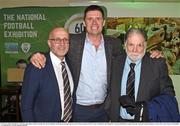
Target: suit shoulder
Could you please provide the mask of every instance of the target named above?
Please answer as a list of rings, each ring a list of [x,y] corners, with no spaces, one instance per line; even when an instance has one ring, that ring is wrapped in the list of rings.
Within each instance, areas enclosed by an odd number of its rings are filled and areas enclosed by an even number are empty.
[[[86,34],[84,33],[80,33],[82,34],[69,34],[70,39],[72,42],[75,38],[76,39],[84,38]]]
[[[119,38],[111,37],[113,36],[104,35],[104,39],[107,40],[116,41],[120,42],[121,40]]]
[[[37,74],[35,73],[39,74],[45,70],[48,62],[49,62],[50,58],[48,51],[46,54],[45,52],[45,56],[47,60],[46,59],[46,63],[45,67],[40,69],[35,66],[31,63],[28,64],[25,70],[26,72],[27,74],[27,72],[30,73],[30,72],[34,74]]]
[[[145,60],[149,60],[150,62],[159,63],[166,62],[166,59],[161,57],[159,58],[152,58],[150,57],[150,53],[146,53],[144,57]]]
[[[163,64],[161,63],[166,63],[166,59],[164,58],[150,58],[150,60],[154,63]]]
[[[26,73],[30,73],[37,74],[35,73],[39,74],[44,68],[38,69],[40,68],[35,67],[31,62],[30,64],[28,64],[25,70]]]
[[[163,67],[163,69],[167,68],[166,60],[163,58],[152,58],[149,56],[148,56],[144,59],[147,59],[142,61],[145,62],[149,62],[147,64],[151,65],[148,67],[151,67],[153,69],[162,69]]]

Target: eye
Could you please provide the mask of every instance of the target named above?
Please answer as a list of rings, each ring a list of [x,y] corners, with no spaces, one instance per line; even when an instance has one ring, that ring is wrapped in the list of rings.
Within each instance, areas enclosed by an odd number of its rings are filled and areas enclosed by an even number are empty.
[[[93,19],[90,17],[85,19],[88,21],[91,21]]]
[[[129,43],[128,46],[132,47],[134,45],[131,43]]]
[[[144,47],[144,44],[138,44],[138,47],[142,47],[140,48]]]
[[[98,17],[97,20],[100,21],[104,18],[101,17]]]

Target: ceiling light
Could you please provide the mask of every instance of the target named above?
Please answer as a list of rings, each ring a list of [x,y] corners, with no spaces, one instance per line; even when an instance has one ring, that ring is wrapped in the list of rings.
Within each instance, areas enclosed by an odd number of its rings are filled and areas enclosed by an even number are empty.
[[[99,3],[101,1],[93,0],[89,2],[93,3]]]

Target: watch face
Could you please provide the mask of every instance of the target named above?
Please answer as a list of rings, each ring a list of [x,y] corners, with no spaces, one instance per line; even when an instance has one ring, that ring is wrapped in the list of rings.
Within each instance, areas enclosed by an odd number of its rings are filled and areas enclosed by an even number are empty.
[[[72,15],[66,22],[64,26],[64,28],[68,29],[69,33],[76,34],[82,33],[84,31],[83,20],[83,14],[82,13],[78,13],[73,15]]]

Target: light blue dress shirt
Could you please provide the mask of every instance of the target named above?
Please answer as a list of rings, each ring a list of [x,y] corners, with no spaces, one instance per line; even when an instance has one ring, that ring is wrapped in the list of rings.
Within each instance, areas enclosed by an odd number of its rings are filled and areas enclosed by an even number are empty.
[[[126,86],[127,82],[128,74],[130,70],[130,63],[132,63],[132,61],[128,58],[130,57],[127,57],[125,63],[125,67],[124,67],[122,79],[121,84],[121,94],[119,95],[123,96],[121,95],[126,95]],[[136,64],[134,69],[135,71],[135,100],[137,99],[137,95],[139,86],[140,79],[141,69],[141,59],[138,60],[134,63]],[[127,113],[126,109],[122,107],[120,107],[120,116],[124,119],[134,119],[134,116],[131,116],[131,115]]]
[[[84,105],[90,105],[103,103],[105,99],[107,92],[107,67],[105,51],[104,42],[103,36],[100,45],[97,50],[95,47],[90,40],[89,41],[87,34],[86,37],[83,53],[81,68],[80,75],[79,83],[77,88],[76,95],[77,100],[77,104]]]

